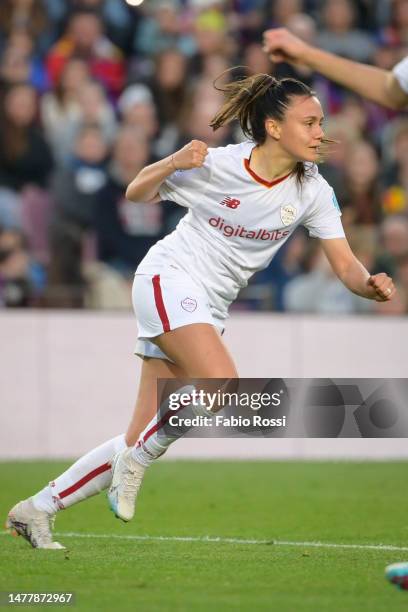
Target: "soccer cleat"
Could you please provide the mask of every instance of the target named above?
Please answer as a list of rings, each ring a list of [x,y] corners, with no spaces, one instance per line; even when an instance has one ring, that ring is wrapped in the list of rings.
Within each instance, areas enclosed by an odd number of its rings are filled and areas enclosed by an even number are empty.
[[[108,498],[111,509],[117,517],[126,522],[130,521],[134,515],[137,494],[141,486],[145,470],[145,467],[138,463],[132,456],[132,448],[126,448],[117,454],[112,462],[112,482],[108,492]]]
[[[408,590],[408,562],[401,562],[388,565],[385,570],[385,575],[387,580],[397,586],[401,589]]]
[[[35,509],[31,498],[18,502],[10,511],[6,521],[6,528],[16,535],[21,535],[31,544],[33,548],[52,549],[66,549],[59,543],[53,541],[51,532],[55,518],[54,516],[46,512]]]

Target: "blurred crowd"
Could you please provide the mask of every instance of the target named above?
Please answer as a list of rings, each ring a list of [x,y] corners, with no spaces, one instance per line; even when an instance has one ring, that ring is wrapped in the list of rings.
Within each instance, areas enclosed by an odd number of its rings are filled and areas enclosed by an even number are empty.
[[[215,147],[244,139],[236,125],[213,132],[207,125],[222,102],[222,94],[213,87],[213,81],[230,66],[239,66],[240,75],[267,72],[277,77],[296,76],[316,89],[327,115],[326,134],[336,140],[320,170],[335,190],[343,211],[343,221],[353,250],[370,271],[391,273],[400,292],[393,302],[382,304],[365,301],[348,292],[332,273],[318,245],[299,229],[267,269],[258,274],[242,293],[234,308],[317,313],[367,313],[405,315],[408,311],[408,117],[360,99],[309,70],[282,64],[274,67],[262,51],[262,31],[271,26],[285,26],[312,44],[346,57],[389,69],[408,53],[408,0],[146,0],[135,8],[123,0],[1,0],[0,19],[0,307],[129,308],[132,274],[150,246],[175,227],[185,210],[168,201],[155,204],[132,204],[125,199],[125,187],[144,165],[168,155],[195,137]],[[224,74],[217,83],[231,77]]]

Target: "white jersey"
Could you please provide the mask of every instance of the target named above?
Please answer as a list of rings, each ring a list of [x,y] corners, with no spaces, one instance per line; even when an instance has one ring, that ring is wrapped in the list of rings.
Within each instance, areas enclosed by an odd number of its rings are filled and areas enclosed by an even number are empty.
[[[401,88],[408,94],[408,57],[404,58],[404,59],[394,66],[393,71],[394,76],[396,77],[399,83]]]
[[[308,177],[300,190],[294,175],[269,183],[256,176],[249,166],[249,160],[254,143],[248,141],[240,144],[210,149],[202,167],[189,170],[177,171],[167,178],[160,188],[161,199],[171,200],[189,209],[174,231],[152,247],[137,269],[137,274],[158,274],[169,266],[183,270],[206,291],[212,315],[221,320],[227,318],[229,306],[254,273],[268,266],[275,254],[299,225],[304,225],[312,237],[327,239],[344,237],[339,208],[333,190],[318,172],[316,165],[308,164]]]

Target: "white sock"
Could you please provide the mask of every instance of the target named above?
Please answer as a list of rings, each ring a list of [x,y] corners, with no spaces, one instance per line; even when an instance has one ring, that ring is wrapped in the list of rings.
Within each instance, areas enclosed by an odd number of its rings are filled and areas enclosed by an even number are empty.
[[[111,481],[111,473],[110,462],[117,453],[126,447],[125,435],[121,434],[97,447],[84,455],[53,481],[32,497],[33,504],[35,508],[52,514],[98,493],[108,487]]]
[[[140,435],[139,439],[134,447],[132,451],[132,456],[137,462],[146,467],[150,466],[152,462],[164,454],[171,444],[183,436],[186,432],[185,428],[178,430],[175,426],[167,434],[163,427],[168,421],[171,416],[175,414],[180,417],[188,418],[192,418],[196,416],[208,416],[212,413],[203,405],[191,404],[176,411],[170,409],[168,405],[160,409],[157,414],[149,423],[145,429]]]

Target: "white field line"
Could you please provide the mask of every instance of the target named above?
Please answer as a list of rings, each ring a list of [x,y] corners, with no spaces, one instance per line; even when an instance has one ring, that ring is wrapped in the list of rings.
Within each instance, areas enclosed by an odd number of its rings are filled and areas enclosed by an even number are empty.
[[[54,532],[54,536],[65,538],[92,539],[103,539],[139,541],[185,542],[190,543],[213,543],[226,544],[249,545],[266,545],[296,547],[332,548],[337,549],[368,550],[385,551],[408,552],[408,547],[399,546],[384,544],[344,544],[314,541],[294,541],[258,539],[246,539],[222,537],[202,536],[156,536],[128,534],[130,535],[117,534],[66,532]],[[1,531],[0,535],[7,535],[8,531]]]

